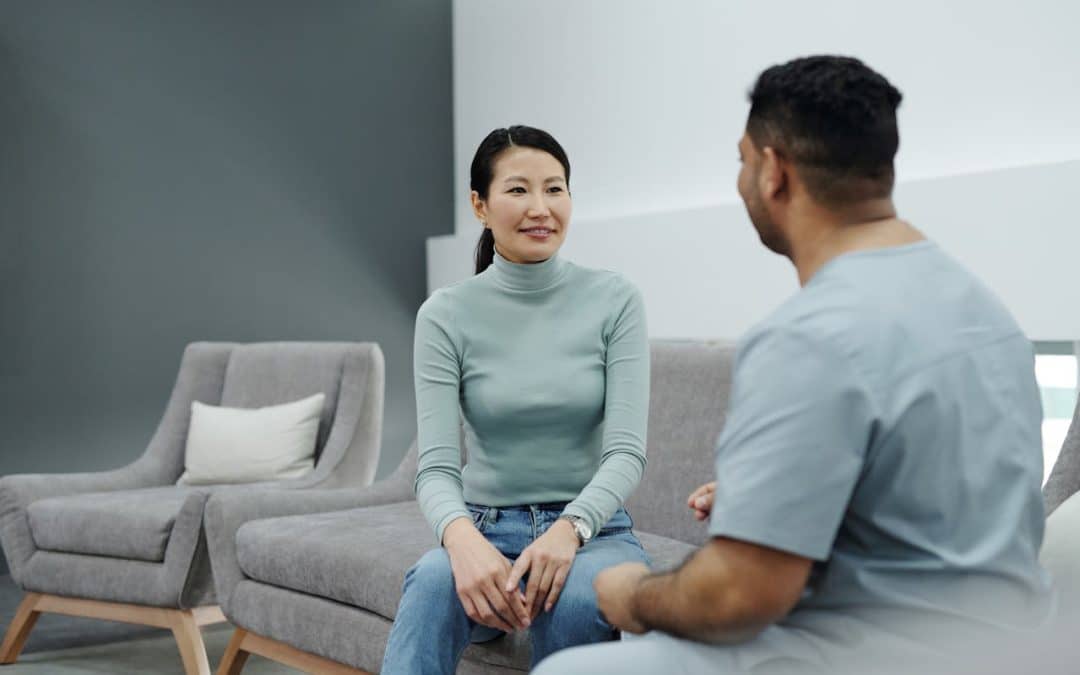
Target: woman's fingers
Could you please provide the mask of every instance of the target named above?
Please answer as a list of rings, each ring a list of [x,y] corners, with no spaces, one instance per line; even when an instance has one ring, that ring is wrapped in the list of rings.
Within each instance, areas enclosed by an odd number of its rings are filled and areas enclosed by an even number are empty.
[[[459,598],[468,617],[478,623],[508,632],[512,632],[512,627],[504,621],[490,605],[483,593],[479,592],[474,592],[470,594],[462,593]]]
[[[506,626],[502,630],[510,633],[528,626],[527,620],[522,619],[528,617],[523,604],[519,603],[516,597],[503,592],[497,583],[485,586],[484,595],[491,608],[495,610],[499,620]],[[511,607],[512,603],[519,607]]]
[[[509,613],[503,614],[504,618],[516,624],[519,629],[527,628],[530,622],[530,618],[522,595],[516,584],[511,592],[505,590],[509,585],[508,573],[512,575],[513,571],[508,561],[504,558],[506,568],[495,577],[494,590],[502,595],[507,605]]]
[[[518,589],[521,580],[530,568],[532,559],[530,550],[526,549],[517,559],[511,569],[509,577],[504,587],[505,593],[510,593]]]
[[[545,606],[545,610],[550,612],[556,603],[570,571],[571,565],[559,566],[555,573],[553,581],[552,581]]]
[[[527,591],[526,599],[528,607],[532,610],[534,616],[539,613],[535,610],[544,605],[544,601],[548,594],[555,576],[556,564],[549,564],[540,569],[534,566],[533,574],[531,575],[529,584],[533,589],[531,594]]]
[[[544,570],[534,565],[527,582],[525,593],[525,606],[528,613],[533,619],[538,613],[536,608],[542,604],[537,599],[541,597],[539,591]]]
[[[504,595],[498,588],[489,586],[485,588],[482,598],[488,612],[481,611],[482,618],[481,623],[497,628],[506,632],[514,632],[518,627],[512,624],[514,615]]]

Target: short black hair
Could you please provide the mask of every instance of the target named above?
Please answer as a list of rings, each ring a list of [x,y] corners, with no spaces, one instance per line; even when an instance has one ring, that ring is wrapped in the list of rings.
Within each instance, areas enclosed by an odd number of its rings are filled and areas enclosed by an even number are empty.
[[[769,146],[786,155],[796,165],[811,197],[828,206],[841,206],[863,200],[890,196],[894,181],[893,160],[899,144],[896,112],[903,95],[881,75],[853,57],[823,55],[800,58],[765,69],[749,93],[751,106],[746,131],[757,148]]]

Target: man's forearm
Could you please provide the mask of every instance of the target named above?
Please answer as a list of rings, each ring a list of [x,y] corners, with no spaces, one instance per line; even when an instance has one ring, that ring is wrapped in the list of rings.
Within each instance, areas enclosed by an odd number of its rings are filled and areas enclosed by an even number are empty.
[[[672,572],[645,577],[639,584],[634,594],[631,607],[635,618],[650,630],[658,630],[680,637],[702,642],[720,644],[746,641],[760,630],[759,624],[749,625],[732,610],[731,595],[731,576],[722,560],[717,560],[707,546],[687,559],[680,568]]]

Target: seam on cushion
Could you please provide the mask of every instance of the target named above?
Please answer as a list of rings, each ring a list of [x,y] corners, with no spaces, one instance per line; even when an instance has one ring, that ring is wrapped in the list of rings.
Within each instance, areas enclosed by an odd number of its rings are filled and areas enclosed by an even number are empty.
[[[322,446],[319,450],[318,456],[316,464],[321,460],[338,421],[338,417],[341,411],[342,403],[342,387],[348,359],[348,353],[344,354],[339,367],[336,385],[336,397],[333,415],[326,433]]]
[[[205,511],[206,504],[210,497],[210,493],[206,493],[200,505],[197,530],[195,535],[196,539],[195,544],[192,548],[192,553],[187,563],[183,581],[180,586],[177,597],[177,607],[183,607],[184,596],[192,581],[193,572],[196,567],[195,563],[202,549],[208,548],[204,531]],[[212,576],[212,564],[210,568],[212,587],[214,583]],[[170,537],[166,544],[166,551],[172,535],[170,530]],[[184,510],[182,505],[176,519]]]
[[[370,608],[362,607],[351,602],[316,593],[274,583],[255,577],[247,576],[246,580],[258,584],[267,586],[289,592],[318,599],[336,604],[349,609],[361,611],[385,619],[391,623],[394,619],[385,616],[379,612]]]
[[[184,608],[184,601],[186,593],[192,581],[193,571],[196,567],[195,562],[201,550],[205,546],[204,542],[202,520],[200,519],[199,531],[196,535],[196,542],[192,554],[191,559],[188,563],[183,582],[178,590],[177,603],[177,607]]]
[[[353,425],[352,433],[345,443],[337,465],[331,468],[335,472],[348,462],[350,450],[360,429],[360,416],[366,401],[367,387],[360,387],[357,402],[353,408],[358,412]],[[343,405],[342,386],[344,379],[344,373],[348,359],[346,358],[342,360],[341,373],[338,385],[338,394],[333,422],[331,426],[331,433],[338,424],[338,416]],[[365,376],[370,370],[370,360],[364,360],[363,372]],[[321,461],[326,444],[324,444],[323,450],[320,454],[318,465]],[[324,480],[331,480],[332,476],[328,474]],[[331,437],[328,432],[327,443]],[[361,381],[367,380],[364,376]]]

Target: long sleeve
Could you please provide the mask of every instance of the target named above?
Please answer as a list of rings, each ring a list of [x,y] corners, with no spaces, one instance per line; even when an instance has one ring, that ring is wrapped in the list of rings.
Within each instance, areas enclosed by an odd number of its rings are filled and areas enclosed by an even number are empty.
[[[414,376],[417,410],[419,459],[415,490],[420,507],[441,544],[445,527],[459,516],[469,517],[463,496],[460,437],[460,393],[461,371],[460,352],[454,341],[452,317],[440,306],[438,294],[427,301],[417,313],[414,348]]]
[[[605,412],[600,465],[595,475],[576,498],[565,509],[565,513],[583,518],[590,524],[595,534],[612,517],[639,484],[646,462],[646,443],[650,382],[650,360],[646,318],[643,298],[637,289],[628,286],[629,293],[620,311],[616,314],[607,340]]]

